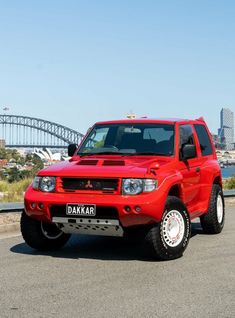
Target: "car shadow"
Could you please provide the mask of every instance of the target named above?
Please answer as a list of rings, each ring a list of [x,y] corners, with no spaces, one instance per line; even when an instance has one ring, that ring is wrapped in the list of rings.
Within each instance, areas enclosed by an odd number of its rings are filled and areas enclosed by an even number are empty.
[[[79,235],[81,236],[72,235],[68,243],[61,249],[57,251],[43,252],[35,250],[31,248],[25,243],[21,243],[11,247],[10,250],[13,253],[29,255],[35,255],[33,256],[41,255],[53,257],[57,258],[80,259],[89,259],[117,261],[123,260],[124,261],[130,261],[135,260],[152,262],[150,261],[157,261],[150,257],[148,252],[145,247],[146,247],[141,240],[132,238],[131,239],[115,237],[93,236]],[[194,222],[192,225],[191,234],[191,238],[199,234],[203,234],[201,226],[199,222]]]
[[[191,238],[199,234],[201,235],[204,234],[204,233],[201,226],[200,222],[201,221],[197,222],[194,221],[191,225]]]
[[[41,255],[53,257],[57,258],[80,259],[91,259],[117,261],[123,260],[126,261],[138,260],[143,261],[155,261],[148,256],[145,251],[139,243],[128,240],[124,238],[113,237],[95,236],[87,236],[83,235],[79,236],[73,235],[70,239],[68,243],[61,249],[57,251],[43,252],[35,250],[31,248],[25,243],[21,243],[11,247],[10,250],[13,253],[29,255],[35,255],[33,256]]]

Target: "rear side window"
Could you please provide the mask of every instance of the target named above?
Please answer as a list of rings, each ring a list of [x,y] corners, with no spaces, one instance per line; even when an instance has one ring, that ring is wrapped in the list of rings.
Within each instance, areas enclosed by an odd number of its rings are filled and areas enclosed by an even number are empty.
[[[213,152],[213,151],[212,147],[211,142],[206,129],[204,125],[198,124],[197,124],[193,126],[195,126],[195,128],[200,145],[201,151],[203,156],[211,155]]]

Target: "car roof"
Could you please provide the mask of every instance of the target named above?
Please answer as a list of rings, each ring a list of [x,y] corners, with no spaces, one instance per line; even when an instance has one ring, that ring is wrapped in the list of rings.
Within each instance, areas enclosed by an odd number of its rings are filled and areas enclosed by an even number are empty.
[[[199,121],[204,123],[204,119],[201,117],[195,120],[191,119],[173,118],[152,118],[142,117],[140,118],[130,118],[118,120],[102,121],[95,123],[98,124],[102,125],[105,124],[118,124],[141,123],[155,123],[170,124],[190,122],[191,123],[195,123]]]

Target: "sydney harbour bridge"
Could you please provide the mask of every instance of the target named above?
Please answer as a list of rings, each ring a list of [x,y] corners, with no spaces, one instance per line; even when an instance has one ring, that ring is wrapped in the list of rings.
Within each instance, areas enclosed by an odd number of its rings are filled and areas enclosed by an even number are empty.
[[[51,121],[30,117],[25,116],[13,115],[2,114],[0,117],[0,135],[1,143],[5,143],[5,147],[18,148],[38,148],[42,147],[53,148],[66,148],[69,144],[74,143],[79,144],[83,136],[84,135],[77,131]]]

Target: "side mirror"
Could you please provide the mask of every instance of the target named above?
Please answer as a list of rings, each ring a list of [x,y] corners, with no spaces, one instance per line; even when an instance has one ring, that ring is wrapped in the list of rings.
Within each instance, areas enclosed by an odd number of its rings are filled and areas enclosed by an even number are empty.
[[[76,144],[70,144],[68,147],[68,156],[71,157],[72,157],[78,148],[78,145]]]
[[[196,146],[191,144],[186,144],[182,147],[181,154],[181,159],[183,160],[187,160],[193,158],[195,158],[197,155],[196,150]]]

